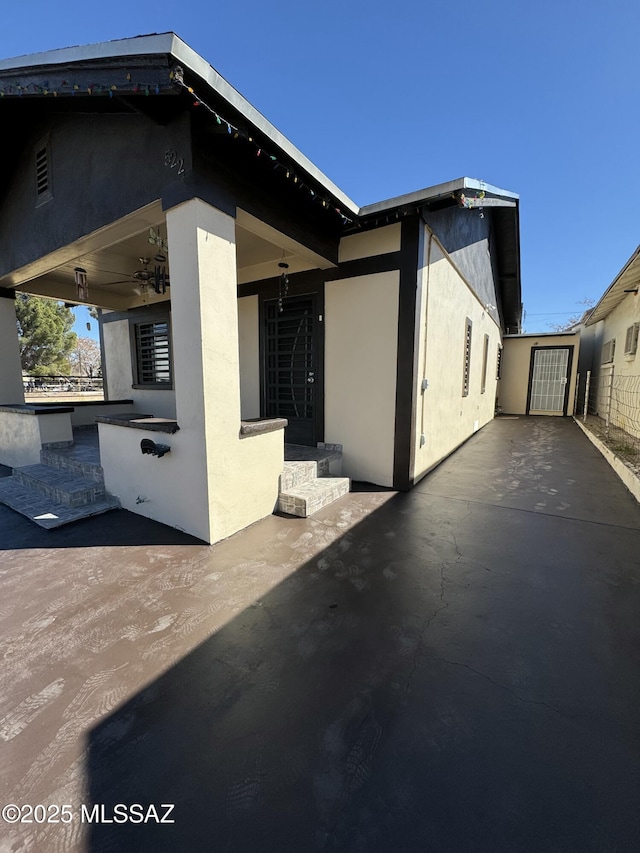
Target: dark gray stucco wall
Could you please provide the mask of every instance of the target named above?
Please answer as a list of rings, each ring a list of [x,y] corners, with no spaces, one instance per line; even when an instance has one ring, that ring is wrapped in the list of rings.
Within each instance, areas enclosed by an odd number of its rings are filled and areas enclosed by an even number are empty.
[[[480,215],[480,211],[476,209],[463,209],[455,207],[433,212],[425,212],[424,218],[484,305],[498,306],[497,287],[497,267],[491,243],[491,214],[489,210],[484,210],[484,219]],[[497,316],[492,309],[492,315]]]
[[[16,166],[12,181],[0,207],[0,275],[19,268],[162,197],[165,189],[178,179],[176,168],[166,164],[166,152],[174,152],[184,160],[184,176],[191,171],[190,133],[188,119],[184,117],[162,126],[141,114],[114,115],[86,114],[70,114],[54,116],[35,131]],[[50,175],[54,198],[36,207],[35,168],[35,146],[48,135],[50,143]]]

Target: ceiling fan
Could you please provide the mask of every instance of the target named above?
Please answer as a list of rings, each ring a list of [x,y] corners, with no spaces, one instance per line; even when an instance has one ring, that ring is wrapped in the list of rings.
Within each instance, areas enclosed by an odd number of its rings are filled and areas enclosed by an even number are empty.
[[[110,282],[105,282],[104,286],[112,286],[124,284],[134,284],[138,285],[140,293],[144,293],[150,285],[156,293],[161,294],[166,292],[166,288],[170,286],[169,276],[165,266],[157,266],[153,269],[149,269],[150,259],[147,257],[139,257],[140,268],[134,271],[128,278]],[[110,272],[106,270],[102,272]]]

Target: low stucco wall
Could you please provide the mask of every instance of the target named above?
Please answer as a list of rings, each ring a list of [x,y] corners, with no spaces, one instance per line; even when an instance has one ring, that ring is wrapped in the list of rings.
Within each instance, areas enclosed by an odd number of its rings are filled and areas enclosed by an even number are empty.
[[[208,542],[215,542],[272,513],[277,503],[279,474],[283,471],[284,455],[283,430],[237,439],[237,446],[231,455],[221,447],[219,454],[212,452],[215,472],[215,489],[207,487],[204,478],[194,475],[204,467],[198,444],[187,429],[172,434],[99,423],[101,463],[104,471],[106,489],[118,498],[125,509],[184,531]],[[150,439],[158,444],[168,445],[172,450],[161,458],[142,454],[140,445],[143,439]]]
[[[0,411],[0,463],[14,468],[40,463],[40,451],[44,443],[71,442],[73,438],[70,416],[68,412],[37,415],[30,411],[25,413]]]
[[[94,425],[96,416],[116,413],[126,413],[140,410],[131,403],[122,402],[115,405],[97,402],[93,405],[78,405],[74,406],[74,410],[71,414],[71,423],[73,427]],[[157,416],[163,417],[162,414]]]
[[[579,355],[580,334],[539,334],[504,338],[501,368],[501,376],[498,387],[498,407],[503,414],[526,414],[532,348],[537,347],[574,347],[569,386],[568,415],[572,415],[575,396],[575,388]]]

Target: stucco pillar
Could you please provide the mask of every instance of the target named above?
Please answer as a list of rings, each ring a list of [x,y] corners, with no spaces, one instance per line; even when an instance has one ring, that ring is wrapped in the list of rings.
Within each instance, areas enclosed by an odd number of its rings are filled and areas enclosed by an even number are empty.
[[[189,476],[191,497],[200,535],[208,541],[214,541],[228,534],[234,523],[227,520],[233,509],[229,504],[237,458],[240,423],[240,399],[235,231],[235,219],[195,198],[167,212],[167,221],[171,282],[171,317],[176,418],[180,427],[180,445],[185,448],[185,476]]]
[[[9,297],[0,289],[0,404],[24,403],[24,391],[22,376],[16,320],[15,303],[12,295]]]

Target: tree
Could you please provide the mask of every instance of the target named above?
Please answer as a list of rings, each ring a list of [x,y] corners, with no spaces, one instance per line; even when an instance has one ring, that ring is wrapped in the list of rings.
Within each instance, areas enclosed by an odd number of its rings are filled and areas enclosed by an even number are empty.
[[[591,309],[595,304],[595,300],[590,298],[584,298],[575,304],[586,306],[582,313],[578,313],[571,316],[565,321],[557,324],[553,323],[546,324],[554,331],[557,332],[569,331],[575,326],[579,324],[585,320]]]
[[[77,335],[71,331],[75,318],[72,311],[59,302],[19,293],[16,297],[16,311],[22,369],[28,373],[38,375],[69,374],[71,365],[68,357],[76,344]]]
[[[70,356],[71,367],[74,375],[83,376],[96,377],[100,375],[101,367],[101,355],[100,348],[95,340],[85,337],[79,337]]]

